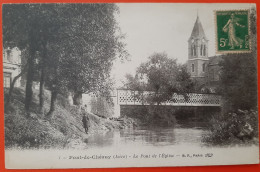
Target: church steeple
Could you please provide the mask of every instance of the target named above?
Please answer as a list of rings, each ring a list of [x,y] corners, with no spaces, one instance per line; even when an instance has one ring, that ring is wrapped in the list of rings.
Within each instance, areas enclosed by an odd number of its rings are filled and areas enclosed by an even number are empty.
[[[188,52],[189,50],[189,59],[194,58],[207,58],[208,56],[208,41],[201,23],[198,14],[190,37],[188,41],[189,47]]]
[[[207,39],[205,35],[204,30],[200,21],[198,14],[197,13],[197,18],[192,31],[190,38],[194,38],[197,39],[195,38],[203,39],[201,38]]]
[[[205,70],[208,59],[208,40],[206,36],[199,17],[197,13],[197,17],[194,26],[192,30],[191,35],[188,41],[188,70],[190,73],[192,78],[193,77],[204,77],[205,75]]]

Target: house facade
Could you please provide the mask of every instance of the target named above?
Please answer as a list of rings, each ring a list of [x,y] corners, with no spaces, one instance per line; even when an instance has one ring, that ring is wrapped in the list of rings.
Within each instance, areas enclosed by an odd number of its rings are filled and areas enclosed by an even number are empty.
[[[4,88],[6,88],[10,87],[12,81],[14,77],[16,77],[21,71],[21,51],[16,47],[12,48],[9,48],[3,49],[3,70],[4,78],[3,76],[4,84]],[[21,78],[20,78],[16,81],[15,86],[16,87],[20,87],[21,85]]]

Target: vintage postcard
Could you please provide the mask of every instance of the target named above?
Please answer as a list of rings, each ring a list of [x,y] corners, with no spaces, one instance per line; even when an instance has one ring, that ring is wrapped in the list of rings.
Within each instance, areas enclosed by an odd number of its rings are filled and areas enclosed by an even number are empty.
[[[30,4],[2,4],[4,103],[5,165],[7,169],[99,168],[116,167],[145,167],[255,164],[259,164],[259,149],[257,85],[257,44],[256,5],[248,3],[239,4],[201,3],[117,3],[103,4],[76,3]]]

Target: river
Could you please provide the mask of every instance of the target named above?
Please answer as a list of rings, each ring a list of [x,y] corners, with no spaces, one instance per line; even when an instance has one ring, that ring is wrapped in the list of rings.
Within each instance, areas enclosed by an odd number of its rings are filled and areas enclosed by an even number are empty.
[[[85,168],[118,167],[147,167],[170,166],[212,165],[248,164],[254,164],[259,162],[259,149],[258,145],[253,145],[218,147],[211,145],[207,145],[202,141],[203,135],[209,132],[205,126],[205,124],[199,123],[190,123],[177,124],[175,127],[167,128],[159,128],[155,127],[151,128],[146,127],[131,129],[126,129],[111,131],[101,134],[95,134],[91,135],[85,140],[87,147],[78,149],[54,150],[26,150],[22,151],[10,150],[6,150],[5,154],[8,160],[12,160],[12,167],[20,168],[29,167],[33,169],[36,168]],[[9,167],[9,163],[5,164]]]
[[[197,146],[200,147],[206,145],[202,141],[203,135],[207,134],[208,132],[207,128],[205,127],[205,123],[195,123],[189,122],[191,123],[185,123],[179,124],[174,127],[163,128],[161,127],[147,127],[131,128],[119,130],[111,131],[105,133],[92,135],[85,140],[88,146],[92,148],[99,147],[110,147],[110,148],[114,147],[123,146],[127,147],[140,146],[156,146],[161,147],[159,146],[187,145]]]

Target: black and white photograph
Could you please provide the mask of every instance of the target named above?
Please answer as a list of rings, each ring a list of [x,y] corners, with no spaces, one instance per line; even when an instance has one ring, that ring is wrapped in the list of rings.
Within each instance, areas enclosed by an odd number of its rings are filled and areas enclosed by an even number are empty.
[[[4,105],[5,163],[6,169],[92,168],[190,166],[251,164],[259,164],[259,150],[257,64],[257,40],[256,5],[251,3],[214,3],[186,3],[44,3],[31,3],[20,4],[2,4],[3,62]],[[221,54],[216,50],[222,48]]]

